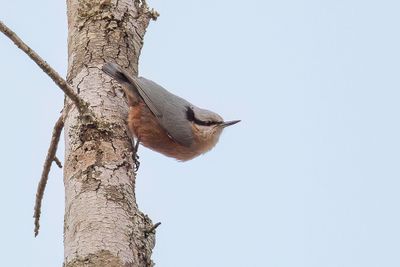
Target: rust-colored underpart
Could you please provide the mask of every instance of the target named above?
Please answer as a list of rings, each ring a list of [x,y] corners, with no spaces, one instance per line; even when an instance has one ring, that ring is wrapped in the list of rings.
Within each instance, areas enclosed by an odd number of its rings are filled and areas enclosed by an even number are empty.
[[[128,119],[128,125],[131,130],[144,146],[159,152],[167,156],[175,158],[179,160],[184,161],[191,159],[199,154],[197,150],[193,147],[186,147],[175,142],[161,126],[157,119],[142,100],[130,108]]]

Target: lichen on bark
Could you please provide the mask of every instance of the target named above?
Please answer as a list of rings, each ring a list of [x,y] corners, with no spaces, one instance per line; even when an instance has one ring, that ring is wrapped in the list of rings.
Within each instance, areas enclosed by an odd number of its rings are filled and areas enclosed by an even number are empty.
[[[104,62],[116,62],[133,73],[137,73],[137,66],[144,35],[149,22],[155,14],[143,1],[121,0],[67,0],[68,18],[68,72],[67,79],[82,99],[89,103],[89,108],[93,113],[93,120],[84,121],[67,98],[65,102],[65,163],[64,174],[65,196],[64,245],[64,266],[72,267],[79,266],[152,266],[151,253],[155,243],[155,235],[148,235],[144,232],[152,226],[151,220],[138,209],[135,197],[135,176],[133,172],[132,147],[130,137],[126,125],[128,107],[123,94],[118,85],[105,76],[101,69]]]

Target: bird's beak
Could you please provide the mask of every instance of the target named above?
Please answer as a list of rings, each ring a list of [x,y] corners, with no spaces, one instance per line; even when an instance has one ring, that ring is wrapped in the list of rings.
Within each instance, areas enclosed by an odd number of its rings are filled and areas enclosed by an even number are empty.
[[[241,121],[242,120],[235,120],[231,121],[223,122],[221,125],[224,129],[225,127],[233,125]]]

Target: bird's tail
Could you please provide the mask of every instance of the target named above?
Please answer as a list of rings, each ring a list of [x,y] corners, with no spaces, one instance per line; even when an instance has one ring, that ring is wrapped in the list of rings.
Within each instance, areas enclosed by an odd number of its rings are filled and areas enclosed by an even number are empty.
[[[102,69],[106,74],[115,79],[119,82],[122,83],[131,83],[128,74],[117,65],[113,63],[106,63],[102,68]]]

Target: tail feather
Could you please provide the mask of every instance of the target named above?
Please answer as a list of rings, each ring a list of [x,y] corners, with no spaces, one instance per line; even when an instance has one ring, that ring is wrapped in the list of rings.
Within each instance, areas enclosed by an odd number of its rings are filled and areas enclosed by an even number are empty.
[[[123,70],[117,65],[112,63],[106,63],[102,68],[102,69],[106,74],[115,79],[121,83],[130,83],[130,81]]]

